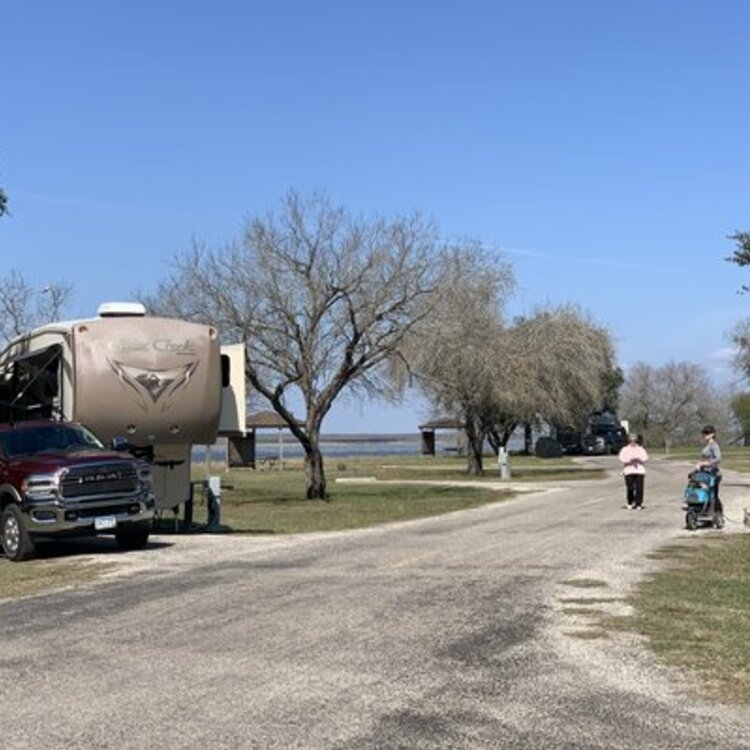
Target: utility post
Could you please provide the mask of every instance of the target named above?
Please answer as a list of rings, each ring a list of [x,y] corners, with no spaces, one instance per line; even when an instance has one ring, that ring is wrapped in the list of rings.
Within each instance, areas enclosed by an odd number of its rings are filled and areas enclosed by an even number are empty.
[[[501,480],[509,480],[511,475],[508,452],[504,446],[500,446],[498,450],[498,467]]]

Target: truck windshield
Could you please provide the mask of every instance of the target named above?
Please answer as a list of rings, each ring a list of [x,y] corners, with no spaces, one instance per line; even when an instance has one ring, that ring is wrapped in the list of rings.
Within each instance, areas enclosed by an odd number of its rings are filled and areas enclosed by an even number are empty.
[[[85,448],[103,448],[102,444],[91,432],[79,425],[52,424],[27,428],[22,426],[6,432],[0,433],[0,451],[5,457],[10,458],[34,454],[47,451],[70,451]]]

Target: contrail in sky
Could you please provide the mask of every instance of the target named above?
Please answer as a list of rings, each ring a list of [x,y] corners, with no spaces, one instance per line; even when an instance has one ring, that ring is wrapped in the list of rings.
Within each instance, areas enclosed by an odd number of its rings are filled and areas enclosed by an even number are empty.
[[[675,267],[661,266],[645,263],[635,263],[605,258],[563,255],[553,253],[500,246],[496,249],[503,253],[560,261],[564,261],[579,264],[598,265],[623,269],[674,272],[685,270]]]
[[[596,265],[629,270],[663,271],[675,273],[685,271],[683,267],[657,265],[644,262],[628,262],[622,260],[598,257],[592,257],[569,255],[518,248],[480,242],[479,244],[486,250],[511,255],[515,255],[587,265]],[[449,238],[449,242],[459,244],[466,239],[462,237]]]

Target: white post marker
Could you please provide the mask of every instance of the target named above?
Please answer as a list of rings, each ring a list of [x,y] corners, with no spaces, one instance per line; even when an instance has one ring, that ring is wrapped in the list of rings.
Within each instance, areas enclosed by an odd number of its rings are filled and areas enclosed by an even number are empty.
[[[211,529],[215,529],[219,527],[221,523],[221,477],[218,475],[210,475],[205,483],[207,499],[207,507],[208,517],[207,528]]]
[[[508,453],[505,447],[501,446],[498,450],[498,466],[501,479],[506,480],[510,479],[511,474],[510,471],[509,458]]]

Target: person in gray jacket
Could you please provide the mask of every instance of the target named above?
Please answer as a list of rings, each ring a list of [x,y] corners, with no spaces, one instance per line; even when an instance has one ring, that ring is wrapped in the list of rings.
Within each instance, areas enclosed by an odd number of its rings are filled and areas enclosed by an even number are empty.
[[[719,495],[719,486],[721,479],[720,466],[722,457],[721,450],[716,438],[717,438],[716,428],[712,425],[705,425],[701,431],[705,444],[701,452],[700,460],[698,464],[698,469],[711,472],[715,475],[714,492],[714,508],[716,512],[723,513],[723,507]]]

